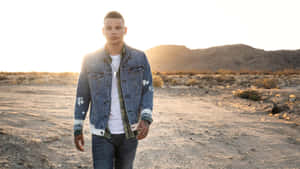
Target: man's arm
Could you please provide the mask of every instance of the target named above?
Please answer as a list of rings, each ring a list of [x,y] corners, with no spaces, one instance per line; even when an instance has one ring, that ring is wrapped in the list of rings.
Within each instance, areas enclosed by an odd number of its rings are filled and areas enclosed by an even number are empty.
[[[88,81],[86,66],[86,61],[87,57],[84,57],[83,62],[82,60],[81,72],[80,72],[78,81],[76,97],[75,105],[74,118],[74,141],[76,145],[77,149],[83,151],[83,147],[84,143],[82,131],[83,131],[83,123],[85,119],[88,109],[90,102],[90,92],[89,88]]]
[[[146,121],[150,124],[151,124],[153,120],[152,116],[153,104],[153,95],[154,89],[152,83],[152,75],[151,68],[146,55],[144,53],[145,64],[143,77],[142,92],[142,98],[140,107],[141,113],[141,119]]]
[[[150,65],[146,56],[145,54],[144,57],[145,62],[144,66],[144,70],[142,88],[142,95],[140,108],[141,112],[141,120],[138,126],[138,129],[139,133],[137,137],[137,139],[141,139],[145,138],[148,134],[149,129],[149,125],[153,122],[152,114],[153,106],[153,93],[154,91],[152,83],[152,74]]]

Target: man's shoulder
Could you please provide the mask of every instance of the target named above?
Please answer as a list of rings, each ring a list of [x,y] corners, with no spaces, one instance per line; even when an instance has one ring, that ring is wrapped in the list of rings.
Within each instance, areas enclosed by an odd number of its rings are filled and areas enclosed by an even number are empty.
[[[105,51],[104,48],[99,48],[101,49],[98,49],[94,51],[87,53],[84,57],[84,59],[85,61],[92,60],[97,57],[103,57],[105,55]]]
[[[127,45],[127,47],[126,45],[127,49],[132,56],[136,56],[140,57],[145,55],[145,52],[141,50],[137,49]]]

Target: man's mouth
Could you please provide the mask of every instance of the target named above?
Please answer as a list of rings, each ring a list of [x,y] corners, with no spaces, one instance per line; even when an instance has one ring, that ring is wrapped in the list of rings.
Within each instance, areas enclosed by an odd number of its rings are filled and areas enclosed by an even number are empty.
[[[120,38],[117,37],[111,37],[111,40],[116,40]]]

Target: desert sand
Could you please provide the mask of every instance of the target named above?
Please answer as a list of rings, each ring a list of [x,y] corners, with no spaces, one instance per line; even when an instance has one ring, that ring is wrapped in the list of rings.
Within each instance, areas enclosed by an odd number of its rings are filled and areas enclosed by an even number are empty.
[[[238,169],[253,168],[300,168],[300,128],[299,123],[269,116],[263,107],[264,103],[233,97],[231,89],[221,88],[221,89],[178,86],[172,87],[155,88],[154,99],[154,109],[153,116],[154,120],[147,138],[139,141],[139,145],[135,161],[135,169],[180,169],[233,168]],[[22,169],[26,168],[41,169],[68,169],[81,168],[92,169],[91,144],[91,136],[89,130],[89,118],[85,120],[84,130],[85,146],[85,152],[77,151],[73,142],[73,115],[75,99],[76,85],[55,85],[33,84],[18,85],[2,84],[0,90],[0,169]],[[293,88],[293,92],[300,92],[297,86]]]

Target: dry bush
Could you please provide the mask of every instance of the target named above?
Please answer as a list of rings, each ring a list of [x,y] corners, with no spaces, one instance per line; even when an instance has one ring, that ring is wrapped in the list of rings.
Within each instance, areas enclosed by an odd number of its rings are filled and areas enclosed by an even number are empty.
[[[263,79],[257,79],[254,84],[256,86],[260,88],[270,89],[277,88],[278,88],[278,80],[276,79],[269,79],[265,78]]]
[[[3,75],[0,76],[0,81],[5,80],[9,80],[9,78],[7,76]]]
[[[24,84],[25,80],[26,82],[26,77],[25,76],[27,75],[18,77],[17,78],[15,81],[16,84]]]
[[[279,75],[291,75],[300,74],[300,69],[285,69],[281,70],[274,72],[274,74]]]
[[[166,75],[164,76],[176,74],[176,72],[152,72],[153,75]]]
[[[28,77],[28,81],[32,81],[36,79],[36,77]]]
[[[79,75],[78,73],[74,72],[63,72],[59,73],[56,73],[56,76],[61,77],[75,77]]]
[[[237,72],[241,75],[245,74],[249,74],[250,70],[245,69],[241,69],[241,70]]]
[[[161,76],[158,75],[154,75],[153,78],[153,86],[156,87],[162,87],[164,85],[164,81],[162,80]]]
[[[164,74],[169,75],[195,75],[198,73],[195,71],[171,71],[169,72],[164,72]]]
[[[8,82],[10,84],[16,85],[25,84],[32,84],[36,85],[51,84],[63,84],[61,85],[68,84],[77,84],[78,74],[79,73],[67,72],[58,73],[54,72],[4,72],[0,72],[0,76],[4,76],[5,75],[9,77]]]
[[[192,70],[190,71],[176,71],[160,72],[153,72],[154,75],[191,75],[189,76],[200,74],[214,74],[216,73],[210,70]]]
[[[178,83],[173,77],[166,75],[161,75],[161,77],[164,83],[167,84],[173,85],[177,85]]]
[[[220,83],[223,83],[221,82],[226,83],[230,83],[230,84],[234,83],[235,79],[234,77],[230,76],[219,76],[214,78],[216,79],[215,80]]]
[[[223,69],[219,69],[216,73],[217,74],[237,74],[237,72],[236,71]]]
[[[161,73],[157,71],[153,71],[152,74],[153,75],[159,75]]]
[[[185,85],[189,86],[193,86],[199,84],[199,80],[195,79],[191,78],[193,79],[188,79],[185,84]]]
[[[162,75],[164,74],[160,75],[160,76],[164,82],[168,82],[169,80],[169,79],[168,75]]]
[[[261,93],[258,92],[258,91],[250,89],[246,90],[240,90],[234,91],[234,95],[245,99],[249,99],[252,100],[257,101],[261,100]]]
[[[258,75],[265,74],[264,71],[251,70],[245,69],[241,69],[243,70],[238,71],[238,74],[243,75]]]
[[[201,77],[201,81],[202,80],[210,81],[214,79],[214,77],[209,75]]]
[[[216,73],[211,70],[201,70],[197,72],[199,73],[197,74],[214,74]]]
[[[235,70],[220,69],[216,71],[208,70],[201,70],[183,71],[177,71],[159,72],[153,72],[154,75],[187,75],[206,74],[220,74],[224,75],[228,74],[235,75],[275,75],[289,75],[300,74],[300,69],[285,69],[276,71],[266,70],[249,70],[247,69]]]
[[[174,85],[178,85],[181,84],[177,81],[179,80],[174,79],[170,79],[169,83],[174,86]]]

